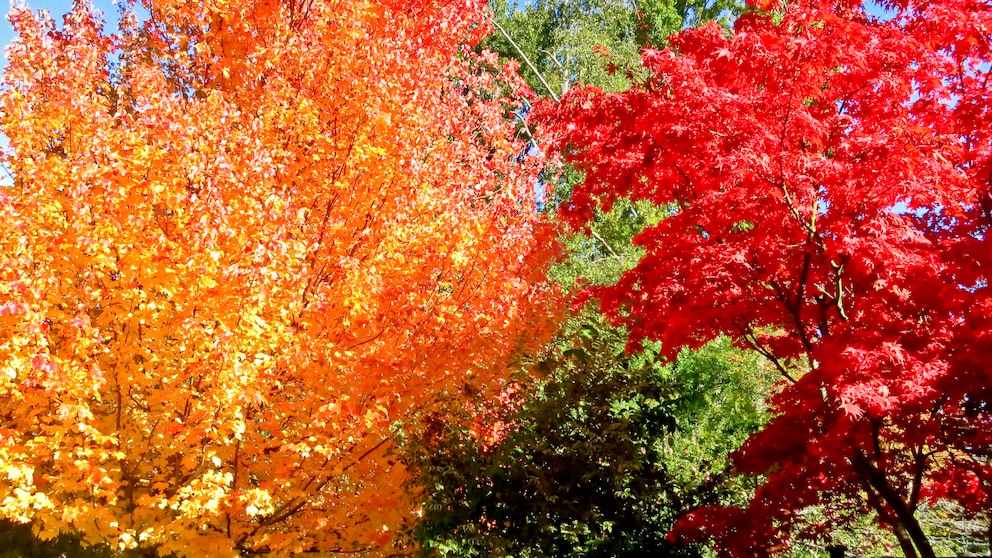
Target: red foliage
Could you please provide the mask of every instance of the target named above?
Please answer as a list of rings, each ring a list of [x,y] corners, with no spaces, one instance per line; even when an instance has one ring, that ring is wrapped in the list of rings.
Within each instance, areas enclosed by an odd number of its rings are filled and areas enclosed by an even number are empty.
[[[987,356],[992,348],[992,303],[989,296],[990,243],[986,240],[992,179],[992,113],[988,92],[992,46],[992,8],[987,1],[887,2],[892,18],[868,15],[861,3],[806,0],[783,7],[773,16],[757,10],[740,17],[730,35],[714,24],[673,36],[669,49],[644,52],[643,63],[652,77],[626,93],[606,94],[594,89],[574,89],[559,106],[541,106],[540,117],[560,133],[556,144],[587,177],[564,210],[577,227],[586,222],[594,210],[627,196],[672,205],[673,215],[637,237],[647,255],[614,286],[595,290],[605,313],[630,327],[632,349],[646,338],[660,340],[668,356],[726,334],[766,355],[788,381],[770,403],[777,416],[736,454],[737,469],[765,477],[747,513],[706,509],[684,520],[683,529],[717,537],[728,553],[762,555],[801,526],[796,510],[849,498],[877,512],[882,523],[907,536],[924,556],[932,552],[913,515],[922,496],[957,499],[967,506],[988,501],[991,484],[982,463],[989,451],[988,416],[992,384]],[[981,480],[977,486],[945,481],[962,475]]]

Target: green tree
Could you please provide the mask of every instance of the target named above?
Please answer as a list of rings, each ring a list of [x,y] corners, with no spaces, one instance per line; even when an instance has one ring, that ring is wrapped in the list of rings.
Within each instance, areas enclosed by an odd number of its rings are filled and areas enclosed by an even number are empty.
[[[586,230],[563,238],[568,259],[550,270],[551,278],[570,290],[577,290],[586,285],[609,285],[615,283],[623,272],[633,267],[644,254],[644,249],[632,241],[645,227],[658,222],[670,213],[669,209],[642,202],[635,203],[621,199],[609,212],[599,212]],[[576,319],[583,319],[581,314]]]
[[[725,454],[762,423],[764,416],[760,401],[769,388],[755,356],[735,350],[725,342],[714,343],[697,352],[683,354],[675,363],[664,366],[650,349],[629,357],[624,354],[625,332],[603,322],[598,313],[587,311],[568,339],[536,364],[550,376],[532,383],[524,382],[507,390],[502,401],[456,410],[463,420],[450,420],[449,415],[429,415],[419,436],[406,449],[419,474],[414,484],[425,496],[422,519],[413,533],[425,556],[698,556],[702,548],[671,545],[665,537],[678,515],[699,506],[741,501],[748,487],[730,475]]]
[[[765,420],[761,402],[771,387],[768,375],[758,367],[758,359],[721,341],[664,365],[653,346],[632,356],[625,353],[626,331],[609,325],[591,303],[565,321],[557,342],[519,372],[498,401],[478,399],[467,407],[459,397],[410,419],[421,429],[403,437],[403,458],[416,474],[409,485],[423,500],[423,517],[412,533],[424,555],[475,556],[570,556],[697,555],[702,548],[671,546],[665,538],[680,513],[704,504],[741,503],[749,493],[749,480],[732,477],[726,455]],[[555,97],[577,81],[613,90],[625,90],[638,75],[625,71],[636,66],[642,46],[660,43],[667,33],[739,5],[733,1],[694,5],[664,2],[640,6],[623,2],[539,2],[518,8],[494,2],[496,31],[485,44],[505,57],[521,60],[522,72],[539,95]],[[671,214],[668,207],[618,201],[610,212],[600,213],[585,232],[563,239],[570,258],[551,272],[551,277],[573,292],[588,284],[612,284],[644,255],[633,239],[640,231]],[[566,201],[570,184],[579,179],[567,168],[555,198]]]
[[[670,33],[707,21],[721,18],[726,22],[745,5],[742,0],[535,0],[522,3],[508,0],[495,0],[491,3],[496,31],[482,44],[498,53],[505,59],[516,59],[522,64],[521,73],[539,95],[556,98],[577,83],[597,86],[605,90],[620,91],[630,86],[632,77],[640,76],[640,50],[647,46],[661,46]]]

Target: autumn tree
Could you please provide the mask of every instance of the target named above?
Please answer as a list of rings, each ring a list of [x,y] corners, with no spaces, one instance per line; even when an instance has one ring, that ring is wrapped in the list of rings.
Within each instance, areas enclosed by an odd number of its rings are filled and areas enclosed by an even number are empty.
[[[992,48],[992,6],[973,0],[886,1],[886,17],[872,16],[861,2],[805,0],[786,4],[759,2],[726,33],[713,24],[672,36],[670,49],[646,51],[642,60],[651,77],[625,94],[607,94],[593,88],[572,91],[560,105],[544,105],[543,118],[561,134],[556,144],[587,177],[564,208],[578,227],[622,197],[674,205],[677,211],[636,238],[647,254],[614,286],[591,290],[609,316],[631,328],[630,349],[638,349],[645,338],[660,341],[668,357],[724,334],[763,354],[783,378],[782,389],[769,400],[776,416],[734,456],[737,470],[764,478],[747,507],[712,507],[688,515],[673,536],[713,536],[725,556],[765,555],[787,548],[798,536],[819,537],[836,525],[871,511],[895,535],[905,556],[934,556],[933,548],[916,515],[925,501],[952,500],[971,511],[989,510],[990,494],[990,323],[988,218],[992,168],[992,112],[988,96]]]
[[[118,33],[106,35],[86,2],[76,2],[62,25],[18,7],[10,15],[19,36],[9,51],[0,100],[0,126],[10,145],[2,160],[11,176],[0,197],[0,517],[31,524],[42,539],[73,531],[89,542],[202,555],[319,550],[350,552],[387,550],[393,533],[411,514],[399,491],[406,472],[389,457],[390,425],[446,387],[466,384],[485,395],[513,353],[543,342],[555,296],[544,284],[551,243],[548,228],[534,210],[533,183],[541,161],[521,156],[511,117],[526,89],[511,67],[496,66],[494,56],[469,50],[486,31],[482,2],[443,3],[400,0],[187,2],[148,0],[140,20],[126,12]]]

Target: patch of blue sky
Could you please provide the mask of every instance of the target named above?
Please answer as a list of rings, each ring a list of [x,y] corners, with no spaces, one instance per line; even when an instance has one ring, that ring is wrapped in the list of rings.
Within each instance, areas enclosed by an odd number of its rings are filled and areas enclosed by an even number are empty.
[[[882,21],[891,21],[897,14],[896,10],[887,8],[874,0],[864,0],[863,6],[867,14]]]
[[[72,0],[30,0],[19,4],[25,4],[34,11],[44,10],[49,13],[52,18],[57,24],[61,24],[63,15],[70,11],[73,4]],[[107,30],[116,29],[119,19],[119,11],[113,0],[93,0],[93,6],[102,14]],[[0,43],[5,49],[14,40],[14,31],[9,21],[5,17],[0,26]],[[6,55],[1,64],[6,65]]]
[[[64,21],[64,17],[72,8],[74,0],[10,0],[9,7],[13,9],[14,5],[26,6],[34,12],[45,12],[55,22],[56,26],[61,27]],[[105,32],[109,34],[116,31],[119,24],[121,11],[119,5],[124,0],[89,0],[103,23]],[[4,17],[0,25],[0,46],[4,53],[0,60],[0,73],[8,64],[7,49],[15,38],[15,32],[8,18]],[[0,186],[10,186],[13,182],[13,177],[5,166],[0,171]],[[6,152],[10,146],[6,135],[0,134],[0,152]],[[140,5],[135,8],[139,18],[146,13]]]

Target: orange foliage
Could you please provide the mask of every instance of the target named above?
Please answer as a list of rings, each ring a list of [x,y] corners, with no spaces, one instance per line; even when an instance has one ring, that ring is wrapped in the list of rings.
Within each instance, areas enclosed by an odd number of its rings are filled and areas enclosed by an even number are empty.
[[[62,26],[18,8],[11,15],[20,36],[10,51],[0,108],[13,184],[0,188],[0,517],[33,522],[42,538],[68,529],[119,547],[155,547],[162,553],[232,556],[240,550],[276,552],[382,548],[412,512],[400,494],[405,472],[388,456],[391,423],[431,401],[437,391],[466,383],[489,390],[513,354],[544,339],[555,297],[542,278],[551,257],[550,231],[535,212],[532,189],[539,162],[518,160],[525,145],[515,137],[510,114],[522,86],[513,72],[466,48],[486,30],[476,0],[448,5],[426,0],[214,0],[198,3],[150,0],[147,21],[126,17],[118,35],[105,36],[87,6],[79,1]]]

